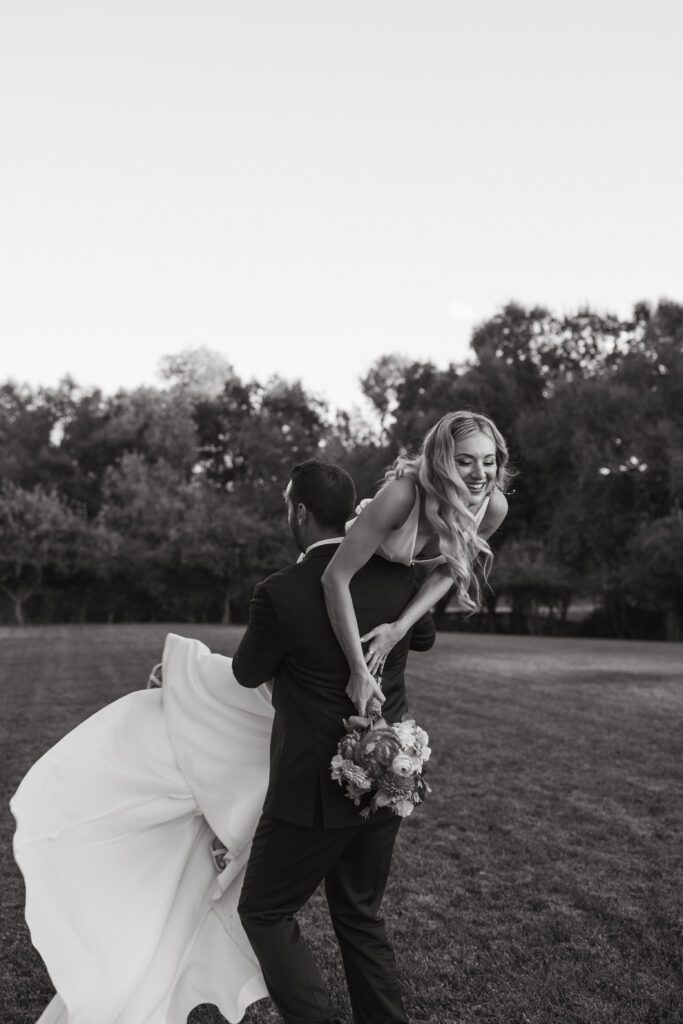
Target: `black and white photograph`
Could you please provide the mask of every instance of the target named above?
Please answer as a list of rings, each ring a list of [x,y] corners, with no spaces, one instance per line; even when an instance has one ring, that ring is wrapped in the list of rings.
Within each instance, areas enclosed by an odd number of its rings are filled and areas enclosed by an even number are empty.
[[[678,0],[103,0],[4,0],[0,5],[0,561],[1,919],[0,1024],[683,1024],[683,7]]]

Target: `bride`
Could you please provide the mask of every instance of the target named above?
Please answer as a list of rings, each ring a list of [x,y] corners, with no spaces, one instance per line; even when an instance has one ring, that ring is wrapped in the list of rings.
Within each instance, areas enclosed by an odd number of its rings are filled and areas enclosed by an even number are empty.
[[[237,906],[251,843],[268,785],[270,736],[273,714],[268,683],[253,690],[237,685],[229,659],[210,652],[202,642],[168,634],[163,653],[163,687],[132,692],[87,719],[38,760],[25,777],[10,804],[17,823],[13,852],[26,882],[26,917],[34,944],[44,960],[57,993],[37,1024],[183,1024],[196,1004],[213,1002],[230,1023],[240,1021],[248,1004],[268,995],[260,970],[237,915]],[[504,518],[507,448],[492,421],[466,411],[445,415],[427,435],[415,460],[398,459],[375,498],[364,506],[330,564],[324,590],[330,616],[351,668],[350,695],[363,704],[389,650],[455,581],[460,605],[472,609],[476,598],[475,558],[490,555],[486,540]],[[421,554],[429,574],[400,621],[373,629],[366,665],[348,594],[348,581],[374,551],[392,560],[411,563]],[[225,852],[221,859],[211,855],[216,836]]]

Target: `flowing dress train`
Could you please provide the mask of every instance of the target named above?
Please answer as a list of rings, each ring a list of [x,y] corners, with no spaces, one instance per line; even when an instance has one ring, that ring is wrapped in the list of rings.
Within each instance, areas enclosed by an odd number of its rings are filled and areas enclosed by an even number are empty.
[[[251,842],[267,789],[273,712],[267,686],[247,690],[235,682],[230,659],[210,652],[200,641],[168,634],[163,653],[163,688],[131,692],[87,719],[42,756],[24,777],[10,804],[17,823],[13,850],[26,884],[26,917],[34,945],[42,957],[57,992],[37,1024],[182,1024],[197,1003],[215,1003],[230,1023],[240,1021],[248,1004],[268,995],[259,968],[236,911]],[[209,853],[214,833],[228,849],[226,868],[219,874]]]

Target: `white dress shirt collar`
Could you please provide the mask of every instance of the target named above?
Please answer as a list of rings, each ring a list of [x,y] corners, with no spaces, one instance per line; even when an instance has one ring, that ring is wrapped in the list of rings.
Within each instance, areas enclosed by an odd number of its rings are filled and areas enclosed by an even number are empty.
[[[297,561],[298,563],[302,561],[310,551],[317,547],[328,544],[340,544],[345,538],[341,536],[339,537],[327,538],[314,543],[308,546],[305,551],[300,554]]]
[[[310,545],[306,549],[304,553],[306,555],[312,550],[317,547],[322,545],[329,544],[340,544],[345,538],[341,536],[340,537],[328,538],[321,540]]]

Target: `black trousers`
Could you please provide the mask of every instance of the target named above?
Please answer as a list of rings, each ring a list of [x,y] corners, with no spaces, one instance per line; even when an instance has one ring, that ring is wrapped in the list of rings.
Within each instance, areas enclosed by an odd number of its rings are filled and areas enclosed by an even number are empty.
[[[338,1012],[325,988],[317,966],[294,917],[323,880],[330,914],[341,952],[356,1024],[408,1024],[401,998],[394,956],[380,912],[400,817],[382,811],[376,818],[352,827],[333,829],[300,827],[263,814],[256,831],[239,904],[240,919],[258,959],[268,989],[286,1024],[329,1024],[338,1020]]]

